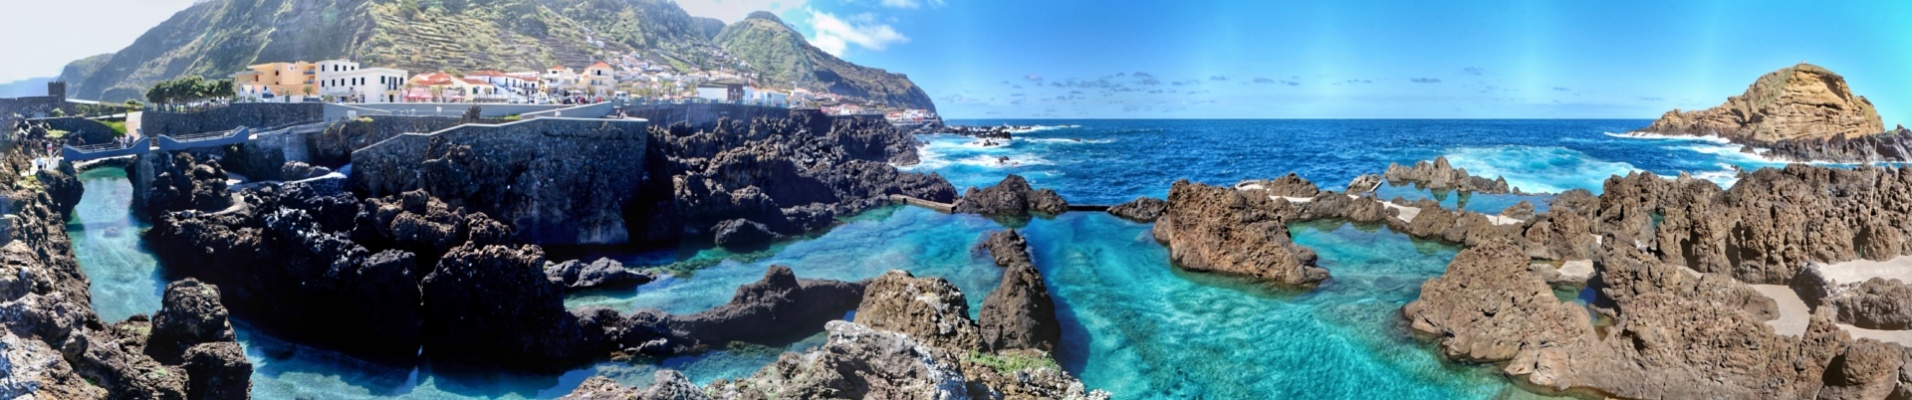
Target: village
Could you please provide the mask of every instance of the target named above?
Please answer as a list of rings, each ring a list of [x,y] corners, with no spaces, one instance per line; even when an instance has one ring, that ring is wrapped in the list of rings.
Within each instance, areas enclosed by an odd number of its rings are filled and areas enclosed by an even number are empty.
[[[724,103],[821,110],[828,115],[881,115],[898,125],[912,126],[938,120],[933,111],[917,109],[895,109],[879,103],[803,88],[772,88],[759,86],[749,74],[725,70],[688,72],[676,72],[670,66],[645,61],[633,55],[621,55],[578,68],[556,64],[540,71],[514,71],[484,70],[469,72],[437,71],[414,74],[403,69],[365,66],[351,60],[293,61],[254,64],[232,75],[234,101],[248,102],[544,104],[589,104],[609,101],[671,103]]]

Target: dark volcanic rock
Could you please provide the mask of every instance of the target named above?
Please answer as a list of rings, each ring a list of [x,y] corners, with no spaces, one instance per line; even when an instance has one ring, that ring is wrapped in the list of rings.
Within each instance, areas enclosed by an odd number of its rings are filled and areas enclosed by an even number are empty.
[[[1061,324],[1056,317],[1056,309],[1041,275],[1031,262],[1026,241],[1016,231],[1007,230],[989,234],[985,245],[994,257],[998,265],[1006,268],[1002,283],[985,298],[978,319],[983,344],[994,350],[1031,349],[1052,352],[1061,341]]]
[[[545,263],[541,249],[534,246],[516,245],[467,245],[452,249],[422,281],[421,313],[426,351],[436,358],[465,362],[486,363],[537,370],[562,368],[597,356],[594,347],[583,344],[583,333],[574,317],[565,310],[562,297],[563,289],[546,277],[542,269]]]
[[[905,271],[892,270],[868,283],[854,318],[856,323],[875,329],[900,333],[933,347],[961,349],[983,349],[978,326],[969,318],[968,304],[960,290],[945,280],[936,277],[918,278]]]
[[[232,329],[227,320],[227,311],[220,302],[218,288],[191,278],[167,284],[162,307],[152,318],[151,336],[146,347],[146,353],[162,363],[178,364],[188,348],[204,343],[233,341],[235,337]]]
[[[727,249],[746,251],[760,249],[766,247],[773,242],[779,239],[783,236],[773,232],[763,224],[744,219],[734,219],[718,223],[712,228],[715,235],[714,239],[716,244]]]
[[[1898,330],[1912,329],[1912,288],[1897,279],[1888,280],[1875,277],[1856,286],[1845,293],[1832,298],[1831,304],[1837,307],[1839,320],[1862,328],[1873,329]]]
[[[1143,196],[1132,201],[1111,207],[1108,212],[1116,216],[1134,221],[1148,223],[1155,222],[1163,213],[1167,206],[1167,201]]]
[[[889,195],[902,195],[937,202],[949,203],[956,199],[956,189],[938,175],[901,172],[890,163],[912,163],[917,145],[913,137],[884,122],[822,116],[795,112],[790,119],[758,119],[747,122],[721,118],[711,129],[697,130],[686,124],[652,127],[650,133],[656,146],[647,166],[660,186],[647,187],[636,211],[649,221],[640,235],[652,240],[672,240],[682,237],[712,237],[718,223],[742,218],[762,224],[772,232],[788,236],[829,227],[835,217],[890,204]]]
[[[219,285],[222,301],[231,311],[276,334],[302,342],[329,346],[368,358],[415,359],[420,338],[418,277],[423,269],[414,253],[397,250],[373,251],[351,240],[361,208],[359,202],[344,195],[318,196],[295,184],[247,193],[247,207],[241,212],[220,215],[177,213],[158,218],[144,236],[155,255],[170,272]],[[375,232],[356,236],[379,236]]]
[[[216,160],[199,158],[190,153],[155,153],[141,156],[135,163],[145,165],[137,168],[153,168],[155,174],[150,187],[145,190],[146,196],[135,196],[136,206],[148,215],[157,216],[173,211],[194,210],[206,212],[223,210],[232,205],[232,197],[227,185],[227,176]]]
[[[549,263],[544,268],[544,272],[549,280],[567,289],[574,289],[608,287],[624,287],[640,285],[653,281],[656,277],[652,272],[630,268],[619,262],[608,258],[601,258],[588,263],[578,260],[571,260],[559,263]]]
[[[806,355],[787,353],[751,377],[733,382],[719,380],[708,387],[720,398],[785,398],[888,399],[958,399],[972,397],[957,356],[915,337],[842,321],[832,321],[827,326],[828,340],[824,346]]]
[[[1242,191],[1191,183],[1185,180],[1176,182],[1170,192],[1167,210],[1153,227],[1154,236],[1170,248],[1171,261],[1189,270],[1217,272],[1263,278],[1289,285],[1312,285],[1328,278],[1328,271],[1314,265],[1316,257],[1313,251],[1291,242],[1286,226],[1287,219],[1275,210],[1275,204],[1259,191],[1248,191],[1258,194],[1250,195]]]
[[[76,373],[109,393],[108,399],[187,399],[187,371],[181,367],[164,365],[143,354],[141,350],[145,341],[143,331],[151,328],[146,321],[136,319],[105,327],[104,331],[89,331],[76,333],[64,346],[62,353],[67,361],[72,364]]]
[[[536,244],[616,244],[628,242],[631,226],[623,214],[634,205],[647,178],[644,158],[650,142],[642,123],[602,121],[541,119],[500,126],[466,125],[460,129],[441,131],[433,136],[400,136],[354,152],[350,181],[354,191],[371,198],[422,190],[456,208],[462,207],[480,211],[513,227],[516,240]]]
[[[1025,216],[1033,212],[1049,214],[1059,214],[1068,211],[1068,204],[1051,189],[1033,190],[1024,178],[1011,174],[996,185],[981,189],[971,188],[965,192],[961,200],[955,203],[954,212],[990,215]]]
[[[1316,185],[1294,173],[1290,173],[1274,180],[1258,181],[1249,181],[1238,184],[1237,188],[1253,185],[1267,191],[1272,195],[1286,197],[1312,198],[1321,192]]]
[[[864,284],[829,280],[798,279],[789,267],[774,264],[759,281],[739,287],[730,302],[718,307],[694,314],[670,316],[666,325],[676,334],[706,346],[719,347],[734,341],[768,344],[779,344],[809,336],[822,328],[825,322],[841,318],[855,308],[864,296]]]
[[[240,345],[232,340],[197,344],[184,352],[182,368],[188,372],[189,380],[189,399],[243,399],[249,397],[251,387],[250,380],[253,368]]]

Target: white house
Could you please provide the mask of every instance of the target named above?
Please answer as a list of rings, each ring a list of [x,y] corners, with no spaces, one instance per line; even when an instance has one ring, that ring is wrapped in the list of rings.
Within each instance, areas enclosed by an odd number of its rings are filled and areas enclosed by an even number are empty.
[[[326,95],[352,102],[381,103],[402,101],[400,92],[409,76],[407,71],[389,68],[361,68],[358,63],[342,60],[328,60],[317,63],[315,69],[317,92],[321,95]]]

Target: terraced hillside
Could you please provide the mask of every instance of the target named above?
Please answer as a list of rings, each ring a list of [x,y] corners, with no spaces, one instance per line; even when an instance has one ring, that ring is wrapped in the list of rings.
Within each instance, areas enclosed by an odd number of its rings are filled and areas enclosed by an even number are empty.
[[[203,0],[155,27],[120,52],[75,61],[62,73],[71,97],[112,101],[143,98],[143,92],[155,82],[191,75],[220,80],[255,63],[298,60],[353,59],[369,65],[395,67],[413,71],[537,70],[556,64],[578,67],[606,58],[608,54],[637,51],[649,59],[666,61],[681,72],[727,68],[759,73],[769,85],[795,85],[912,108],[934,108],[925,94],[903,76],[852,64],[818,51],[774,17],[749,19],[727,27],[715,19],[694,17],[670,0]],[[734,48],[757,54],[788,53],[804,61],[763,63],[725,53]],[[760,45],[750,44],[755,40],[773,41]]]

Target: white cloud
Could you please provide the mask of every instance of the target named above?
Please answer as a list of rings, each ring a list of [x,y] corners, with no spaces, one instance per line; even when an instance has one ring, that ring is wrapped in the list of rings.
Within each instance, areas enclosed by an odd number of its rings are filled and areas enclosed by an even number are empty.
[[[691,15],[696,16],[716,18],[727,23],[733,23],[744,19],[749,13],[757,11],[767,11],[781,16],[787,11],[795,10],[803,8],[807,0],[676,0],[677,4]]]
[[[870,23],[851,23],[825,12],[810,10],[812,17],[812,29],[815,35],[809,39],[811,44],[831,54],[840,56],[852,45],[878,51],[884,50],[891,44],[908,42],[909,38],[899,33],[891,25]]]

